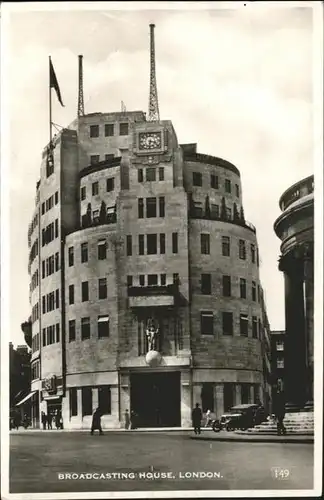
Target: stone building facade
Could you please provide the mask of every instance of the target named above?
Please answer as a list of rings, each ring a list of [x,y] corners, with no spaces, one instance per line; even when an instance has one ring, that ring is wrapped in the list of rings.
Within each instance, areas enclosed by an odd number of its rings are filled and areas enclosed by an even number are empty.
[[[233,405],[264,399],[263,335],[265,318],[259,274],[259,255],[255,227],[244,219],[240,172],[233,164],[222,159],[197,153],[195,144],[179,145],[171,121],[147,122],[143,112],[122,112],[81,116],[54,139],[54,165],[48,163],[48,154],[44,151],[33,217],[29,230],[30,257],[29,261],[32,334],[32,355],[34,426],[38,426],[41,412],[61,411],[65,428],[88,428],[95,408],[99,405],[103,412],[103,427],[123,427],[126,410],[137,413],[139,427],[175,427],[191,425],[191,408],[197,402],[218,415]],[[156,366],[147,365],[146,358],[148,349],[147,326],[152,323],[157,333],[156,343],[161,359]]]

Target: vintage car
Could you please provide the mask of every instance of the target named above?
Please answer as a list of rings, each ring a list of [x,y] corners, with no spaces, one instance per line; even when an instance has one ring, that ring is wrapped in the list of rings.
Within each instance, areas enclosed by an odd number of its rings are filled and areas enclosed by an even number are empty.
[[[245,430],[252,427],[257,423],[261,423],[265,417],[261,416],[260,411],[260,405],[256,404],[241,404],[232,407],[229,411],[223,414],[219,419],[220,427],[225,430],[230,431],[237,429]]]

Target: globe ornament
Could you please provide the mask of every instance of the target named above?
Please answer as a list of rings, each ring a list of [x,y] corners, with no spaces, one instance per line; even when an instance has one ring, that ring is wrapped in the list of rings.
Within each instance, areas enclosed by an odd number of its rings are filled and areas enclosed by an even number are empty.
[[[161,361],[161,354],[157,351],[153,350],[149,350],[146,355],[145,359],[148,366],[153,367],[159,365]]]

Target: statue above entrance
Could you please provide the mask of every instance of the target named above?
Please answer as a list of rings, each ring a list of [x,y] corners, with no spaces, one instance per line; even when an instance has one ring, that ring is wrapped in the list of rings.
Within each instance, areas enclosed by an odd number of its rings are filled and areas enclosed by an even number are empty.
[[[155,327],[153,318],[149,318],[147,321],[146,334],[148,341],[149,352],[150,351],[156,351],[157,349],[157,338],[159,331],[159,327]]]

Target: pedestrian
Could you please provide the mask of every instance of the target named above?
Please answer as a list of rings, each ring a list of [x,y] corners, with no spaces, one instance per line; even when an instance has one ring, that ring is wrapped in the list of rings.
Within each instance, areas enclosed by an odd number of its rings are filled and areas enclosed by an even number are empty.
[[[128,430],[130,426],[130,416],[128,410],[129,409],[126,409],[125,414],[125,429]]]
[[[56,429],[61,429],[61,413],[59,409],[57,411],[56,409],[55,420]]]
[[[47,422],[47,417],[44,411],[42,411],[41,414],[41,419],[43,427],[43,430],[46,430]]]
[[[196,403],[196,407],[192,410],[192,422],[194,429],[195,434],[200,434],[201,432],[201,426],[202,412],[200,408],[198,403]]]
[[[135,430],[137,427],[137,414],[133,411],[131,411],[130,421],[131,423],[131,429]]]
[[[103,433],[101,425],[101,416],[102,416],[100,408],[98,407],[93,414],[92,420],[91,433],[92,436],[95,430],[99,430],[99,434],[102,435],[103,435]]]
[[[211,411],[208,409],[207,409],[205,418],[206,418],[205,428],[206,427],[208,427],[212,421],[211,416]]]
[[[53,417],[51,412],[49,410],[47,418],[47,425],[48,429],[51,429],[52,431],[52,423]]]
[[[276,393],[275,400],[275,415],[277,423],[277,435],[285,435],[286,433],[286,429],[283,423],[285,415],[285,400],[284,393],[281,389]]]

